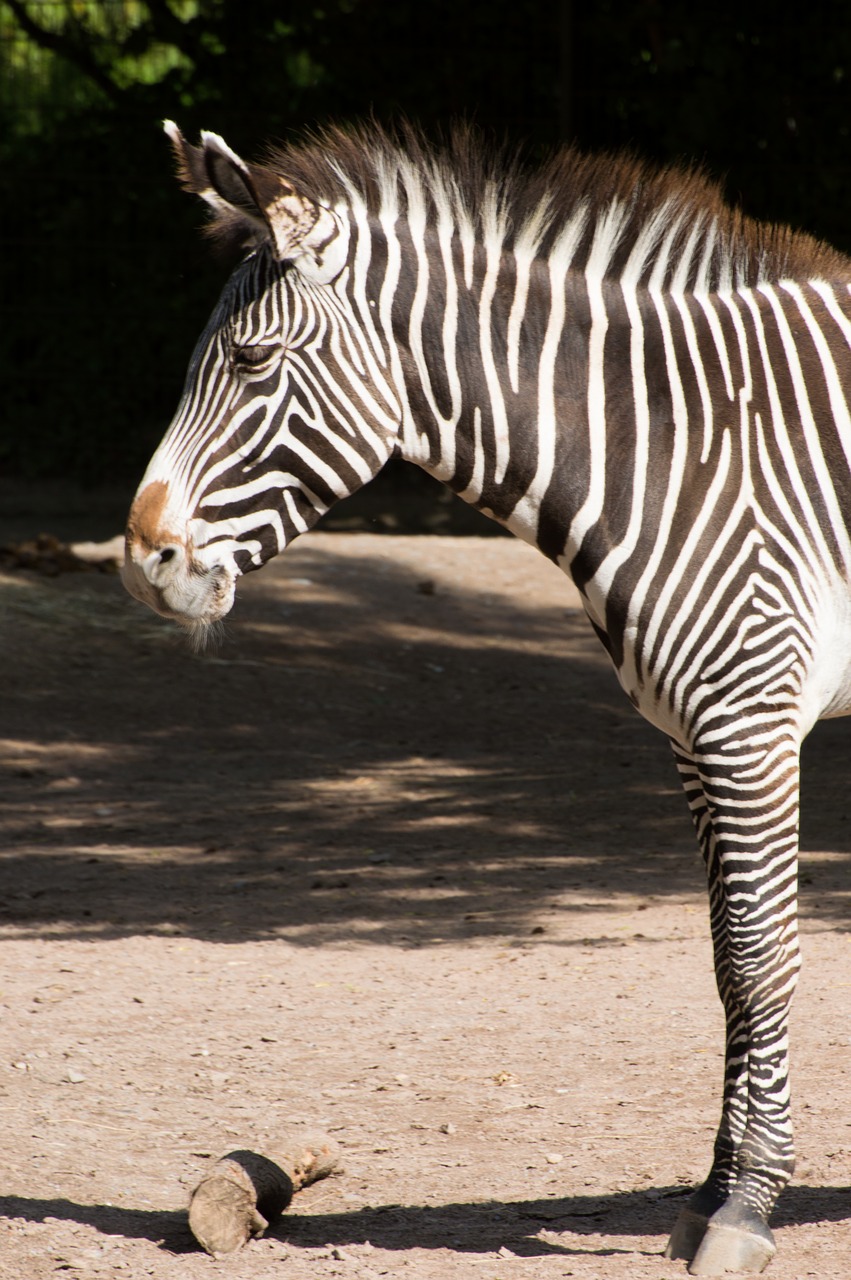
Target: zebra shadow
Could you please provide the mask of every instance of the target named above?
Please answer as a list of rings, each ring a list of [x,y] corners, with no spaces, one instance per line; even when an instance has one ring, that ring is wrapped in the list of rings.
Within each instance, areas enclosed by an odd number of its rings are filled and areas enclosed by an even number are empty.
[[[389,1251],[416,1248],[485,1254],[506,1248],[519,1257],[568,1254],[661,1253],[678,1212],[690,1190],[679,1185],[644,1190],[502,1202],[457,1203],[429,1206],[373,1206],[346,1213],[296,1215],[284,1218],[274,1227],[274,1236],[295,1245],[313,1248],[328,1244],[342,1246],[368,1243]],[[829,1221],[836,1222],[851,1217],[851,1187],[818,1187],[799,1185],[785,1190],[772,1217],[772,1226],[779,1228]],[[587,1247],[569,1242],[569,1237],[589,1237]],[[658,1249],[646,1245],[647,1236],[659,1236]],[[611,1237],[624,1237],[624,1245],[612,1244]]]
[[[268,1233],[270,1238],[305,1250],[364,1245],[390,1252],[415,1248],[487,1255],[506,1249],[518,1257],[561,1255],[643,1253],[651,1256],[662,1251],[669,1231],[688,1189],[678,1185],[645,1190],[513,1201],[462,1202],[433,1205],[372,1205],[340,1212],[319,1213],[299,1210],[284,1215]],[[132,1208],[98,1204],[84,1205],[69,1200],[0,1196],[0,1216],[38,1224],[55,1220],[91,1227],[106,1236],[153,1242],[166,1253],[178,1255],[197,1251],[184,1211]],[[775,1228],[841,1221],[851,1216],[851,1187],[797,1185],[786,1188],[771,1219]],[[658,1249],[647,1246],[647,1237],[659,1236]],[[576,1242],[575,1237],[587,1237],[587,1246]],[[624,1244],[612,1243],[612,1237],[623,1237]]]

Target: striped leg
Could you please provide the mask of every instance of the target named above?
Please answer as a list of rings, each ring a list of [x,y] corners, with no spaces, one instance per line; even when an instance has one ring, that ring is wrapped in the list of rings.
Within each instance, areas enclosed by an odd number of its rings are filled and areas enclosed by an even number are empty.
[[[711,1172],[680,1215],[666,1250],[667,1256],[689,1260],[691,1274],[706,1275],[762,1270],[776,1251],[766,1218],[795,1166],[789,1108],[787,1018],[799,967],[795,906],[798,820],[798,744],[787,729],[768,747],[755,748],[733,741],[691,754],[674,744],[674,752],[706,865],[717,984],[726,1015],[726,1059],[723,1107]]]

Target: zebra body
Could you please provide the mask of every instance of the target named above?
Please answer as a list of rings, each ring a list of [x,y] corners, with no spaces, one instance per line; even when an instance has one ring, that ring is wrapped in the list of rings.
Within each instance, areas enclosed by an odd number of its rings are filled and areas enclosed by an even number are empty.
[[[723,206],[715,189],[700,178],[648,171],[632,162],[562,158],[537,183],[476,156],[469,135],[457,140],[454,162],[429,151],[412,135],[405,150],[379,135],[334,135],[261,166],[247,165],[213,134],[194,149],[169,125],[185,185],[214,207],[217,230],[248,248],[196,348],[178,414],[144,477],[129,517],[125,579],[130,590],[158,610],[202,632],[230,609],[238,575],[263,565],[339,499],[369,480],[394,452],[417,463],[560,565],[572,577],[626,692],[639,711],[670,738],[707,869],[717,981],[728,1024],[724,1104],[712,1170],[676,1226],[668,1250],[700,1275],[762,1268],[775,1250],[766,1217],[793,1168],[785,1025],[799,965],[795,912],[799,744],[818,717],[851,711],[851,483],[851,261],[808,238],[750,223]]]

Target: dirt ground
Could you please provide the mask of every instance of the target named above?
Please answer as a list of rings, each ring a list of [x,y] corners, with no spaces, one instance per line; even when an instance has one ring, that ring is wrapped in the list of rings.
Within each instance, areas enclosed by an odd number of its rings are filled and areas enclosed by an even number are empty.
[[[314,533],[244,584],[222,647],[200,656],[104,574],[0,576],[0,639],[2,643],[0,1085],[3,1120],[0,1275],[11,1280],[122,1278],[286,1280],[398,1276],[419,1280],[665,1280],[685,1272],[659,1255],[685,1193],[707,1168],[718,1107],[722,1039],[698,857],[666,744],[627,704],[564,578],[528,548],[508,540]],[[805,965],[792,1028],[799,1170],[776,1210],[775,1280],[849,1276],[851,987],[847,761],[851,724],[820,725],[805,748],[802,900]],[[235,1148],[270,1149],[301,1128],[325,1128],[341,1145],[343,1172],[304,1190],[266,1238],[218,1263],[195,1249],[186,1229],[187,1194],[213,1159]]]

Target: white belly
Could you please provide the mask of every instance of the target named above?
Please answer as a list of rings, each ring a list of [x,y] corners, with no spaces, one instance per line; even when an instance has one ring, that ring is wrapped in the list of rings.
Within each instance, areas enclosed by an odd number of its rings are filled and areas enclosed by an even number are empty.
[[[818,719],[836,717],[851,713],[851,586],[846,583],[837,583],[822,613],[822,625],[819,630],[813,663],[803,690],[802,711],[802,727],[805,734]]]

